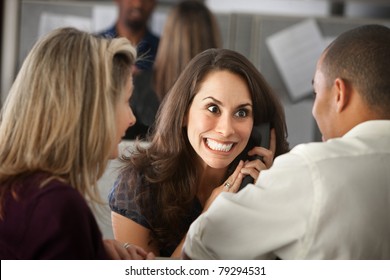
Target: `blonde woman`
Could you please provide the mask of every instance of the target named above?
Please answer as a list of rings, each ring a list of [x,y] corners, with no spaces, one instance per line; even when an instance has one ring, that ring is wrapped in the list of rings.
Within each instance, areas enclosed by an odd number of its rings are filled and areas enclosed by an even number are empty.
[[[118,144],[126,129],[135,123],[135,118],[128,104],[132,93],[132,83],[131,68],[134,64],[136,55],[133,46],[125,39],[104,39],[70,28],[64,28],[53,31],[36,44],[26,59],[10,91],[1,113],[0,132],[0,259],[141,259],[154,257],[140,248],[112,240],[103,241],[102,236],[95,219],[85,200],[100,200],[95,185],[104,171],[109,159],[118,156]]]

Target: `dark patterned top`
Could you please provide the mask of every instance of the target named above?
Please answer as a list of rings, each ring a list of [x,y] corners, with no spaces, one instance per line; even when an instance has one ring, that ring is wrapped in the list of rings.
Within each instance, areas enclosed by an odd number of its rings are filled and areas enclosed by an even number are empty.
[[[131,188],[124,188],[119,185],[117,180],[112,189],[109,195],[109,203],[111,210],[134,221],[135,222],[152,231],[152,227],[147,217],[142,214],[144,212],[140,208],[135,201],[134,194],[128,190]],[[198,199],[196,197],[193,202],[192,212],[187,215],[186,219],[182,221],[183,225],[188,229],[191,224],[201,213],[203,209]],[[180,237],[176,242],[176,243],[170,246],[169,245],[163,246],[159,249],[160,257],[170,257],[174,251],[181,241]],[[151,207],[149,213],[152,213],[153,216],[158,215],[156,197],[152,195],[150,199],[149,207]],[[135,192],[137,193],[145,188],[153,188],[157,186],[152,185],[146,185],[148,186],[142,185],[141,179],[136,187]]]

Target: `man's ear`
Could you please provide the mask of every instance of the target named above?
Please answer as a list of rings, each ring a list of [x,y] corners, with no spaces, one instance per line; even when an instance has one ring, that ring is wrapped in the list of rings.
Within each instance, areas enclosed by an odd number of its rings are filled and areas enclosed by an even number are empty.
[[[351,95],[350,89],[346,81],[340,78],[336,78],[334,82],[334,84],[336,103],[337,112],[341,112],[344,111],[349,103],[350,99],[350,93]]]

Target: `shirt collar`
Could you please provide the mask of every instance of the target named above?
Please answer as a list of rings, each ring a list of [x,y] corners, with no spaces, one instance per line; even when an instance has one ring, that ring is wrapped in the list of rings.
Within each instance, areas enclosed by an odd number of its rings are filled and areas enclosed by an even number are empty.
[[[390,134],[390,120],[370,120],[361,123],[357,125],[347,132],[343,137],[344,138],[354,137],[359,135],[368,134],[366,135]]]

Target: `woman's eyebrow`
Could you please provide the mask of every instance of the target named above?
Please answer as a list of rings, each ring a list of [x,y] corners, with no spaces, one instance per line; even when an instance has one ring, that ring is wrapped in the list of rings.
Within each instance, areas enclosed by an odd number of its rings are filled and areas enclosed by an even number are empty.
[[[219,105],[223,105],[223,103],[217,99],[213,98],[215,97],[209,96],[207,97],[206,97],[202,99],[203,101],[209,99],[210,99],[215,103]],[[252,107],[252,103],[247,102],[249,103],[244,103],[237,106],[237,108],[247,107],[248,106]]]
[[[218,104],[222,104],[222,102],[218,100],[211,96],[207,96],[209,97],[206,97],[202,99],[203,101],[207,99],[212,99],[213,101],[214,102]]]

